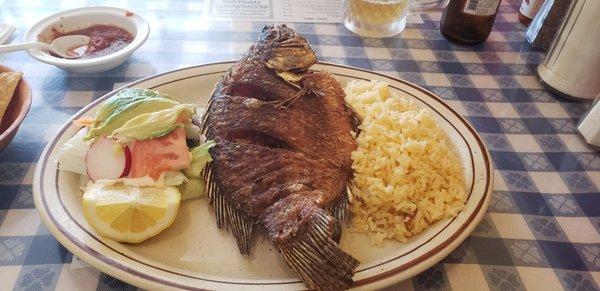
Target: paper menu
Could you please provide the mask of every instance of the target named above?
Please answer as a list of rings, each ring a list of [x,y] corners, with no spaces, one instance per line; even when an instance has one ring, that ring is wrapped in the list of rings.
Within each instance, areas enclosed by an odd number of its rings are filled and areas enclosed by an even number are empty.
[[[206,14],[211,18],[247,20],[260,20],[278,22],[304,22],[327,23],[335,23],[340,22],[343,8],[343,4],[341,0],[207,0]]]
[[[296,22],[319,23],[341,23],[344,6],[343,0],[207,0],[205,3],[204,16],[213,19],[266,21],[283,23]],[[407,23],[424,23],[419,14],[410,14],[407,19]]]

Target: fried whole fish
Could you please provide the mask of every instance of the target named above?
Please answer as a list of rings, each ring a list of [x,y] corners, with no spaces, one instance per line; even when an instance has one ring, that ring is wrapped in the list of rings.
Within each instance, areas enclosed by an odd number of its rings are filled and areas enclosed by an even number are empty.
[[[347,186],[352,176],[351,153],[357,147],[350,131],[357,131],[358,118],[344,101],[344,91],[332,75],[324,72],[312,72],[308,69],[317,62],[316,56],[305,39],[285,25],[264,27],[259,39],[223,77],[214,90],[203,123],[203,130],[209,139],[216,141],[216,146],[210,150],[213,160],[205,169],[208,195],[215,212],[218,226],[230,228],[242,254],[250,255],[253,233],[261,227],[288,264],[310,289],[342,289],[350,286],[357,261],[337,246],[341,233],[340,222],[345,216],[348,201]]]

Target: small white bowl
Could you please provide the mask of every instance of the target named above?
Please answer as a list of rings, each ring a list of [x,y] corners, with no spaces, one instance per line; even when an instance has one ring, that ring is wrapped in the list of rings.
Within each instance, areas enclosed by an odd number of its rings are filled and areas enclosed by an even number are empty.
[[[67,71],[79,73],[96,73],[106,71],[114,68],[124,63],[131,54],[147,40],[149,33],[149,23],[138,14],[125,9],[112,7],[86,7],[68,10],[51,15],[41,20],[35,24],[24,34],[24,42],[39,41],[50,43],[53,37],[52,29],[54,28],[59,31],[66,32],[86,28],[96,24],[113,25],[124,29],[134,36],[133,41],[120,50],[105,56],[87,59],[65,59],[53,56],[46,52],[38,49],[26,51],[29,55],[39,61],[56,66]]]

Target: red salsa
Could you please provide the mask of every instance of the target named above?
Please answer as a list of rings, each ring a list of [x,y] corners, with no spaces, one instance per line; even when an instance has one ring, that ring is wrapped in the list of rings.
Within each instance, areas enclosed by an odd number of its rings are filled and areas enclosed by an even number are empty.
[[[53,27],[53,35],[54,39],[64,36],[71,35],[85,35],[90,37],[90,41],[87,47],[73,48],[73,50],[77,51],[85,49],[81,58],[82,59],[89,59],[104,56],[120,50],[132,42],[133,36],[127,31],[119,27],[110,25],[103,25],[97,24],[83,29],[66,32],[60,32]]]

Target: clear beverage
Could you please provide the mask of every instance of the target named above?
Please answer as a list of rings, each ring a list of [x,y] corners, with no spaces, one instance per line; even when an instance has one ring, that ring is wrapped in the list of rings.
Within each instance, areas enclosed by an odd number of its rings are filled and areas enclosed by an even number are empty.
[[[406,19],[409,11],[408,0],[346,0],[344,5],[343,22],[346,28],[362,36],[371,37],[388,37],[399,33],[406,27]]]
[[[361,36],[372,37],[387,37],[395,35],[401,32],[406,27],[406,20],[409,12],[417,13],[427,9],[442,8],[446,6],[449,0],[345,0],[344,4],[343,23],[345,27]]]

